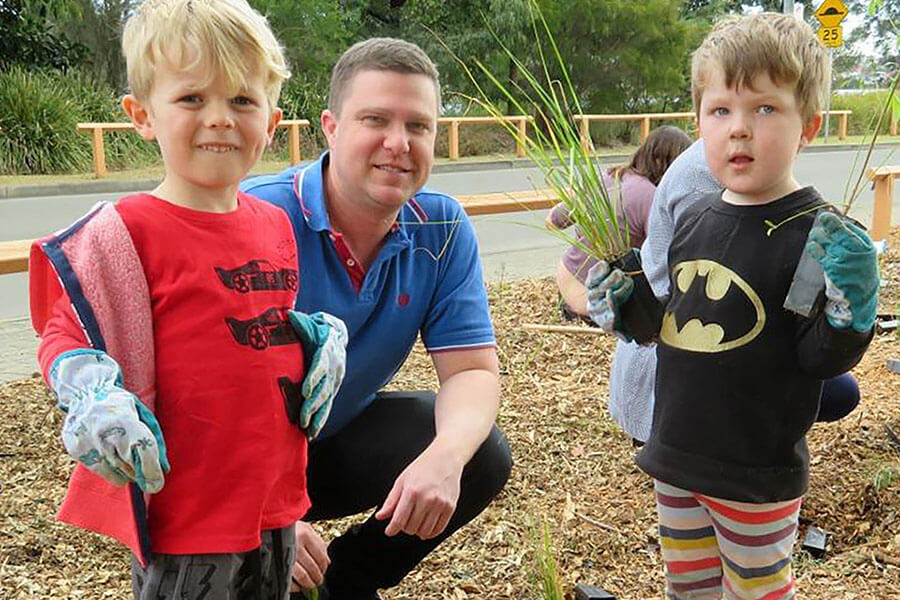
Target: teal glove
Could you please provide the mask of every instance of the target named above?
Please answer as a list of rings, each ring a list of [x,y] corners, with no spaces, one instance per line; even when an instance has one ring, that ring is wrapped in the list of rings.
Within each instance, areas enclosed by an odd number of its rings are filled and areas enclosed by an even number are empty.
[[[288,312],[290,321],[300,340],[303,347],[306,370],[301,389],[301,393],[304,399],[301,406],[299,426],[306,431],[309,439],[315,438],[324,426],[330,412],[334,397],[337,393],[345,374],[346,350],[348,335],[344,322],[338,318],[323,312],[316,312],[311,315],[292,310]]]
[[[621,339],[630,342],[634,338],[624,329],[619,308],[630,298],[634,288],[634,280],[619,269],[610,269],[609,264],[600,259],[589,271],[585,282],[587,289],[587,307],[589,315],[599,328],[609,333],[614,333]]]
[[[806,251],[822,264],[826,278],[826,317],[831,325],[836,328],[850,327],[857,332],[867,332],[873,327],[876,316],[879,279],[877,256],[873,243],[864,230],[831,212],[819,212],[809,234]]]
[[[80,349],[63,353],[55,359],[49,374],[49,382],[58,399],[58,406],[67,413],[63,424],[62,439],[67,452],[91,471],[119,487],[133,480],[145,493],[157,493],[164,486],[164,473],[170,470],[166,454],[166,448],[158,422],[152,412],[135,396],[123,388],[120,367],[107,353],[90,349]]]

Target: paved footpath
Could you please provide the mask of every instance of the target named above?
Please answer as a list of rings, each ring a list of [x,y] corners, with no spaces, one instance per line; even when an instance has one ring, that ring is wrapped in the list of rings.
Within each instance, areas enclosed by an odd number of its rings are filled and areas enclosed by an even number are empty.
[[[0,320],[0,384],[10,381],[26,378],[39,371],[36,355],[38,339],[31,326],[30,319],[26,317],[14,319]]]

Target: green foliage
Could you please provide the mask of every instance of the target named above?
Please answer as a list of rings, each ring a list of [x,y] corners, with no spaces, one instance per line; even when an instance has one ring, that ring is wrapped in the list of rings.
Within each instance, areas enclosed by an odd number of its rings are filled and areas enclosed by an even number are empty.
[[[875,471],[873,478],[873,487],[876,492],[881,492],[889,488],[900,479],[900,466],[893,464],[881,464]]]
[[[87,49],[84,45],[68,39],[59,23],[59,18],[71,15],[72,6],[68,0],[1,0],[0,5],[0,69],[14,65],[29,67],[69,68],[78,64],[86,57]]]
[[[602,169],[593,150],[583,146],[574,116],[585,113],[573,84],[566,62],[536,0],[530,0],[529,9],[534,16],[533,43],[538,50],[540,62],[534,70],[528,67],[497,37],[496,42],[515,66],[521,81],[510,84],[477,57],[471,70],[463,59],[457,58],[478,93],[471,99],[506,128],[511,135],[517,136],[516,126],[502,119],[503,113],[491,100],[490,89],[502,95],[515,115],[534,115],[534,123],[522,141],[527,155],[536,165],[554,194],[567,208],[583,239],[555,230],[557,234],[589,255],[610,262],[622,256],[630,248],[627,229],[619,226],[617,206],[619,202],[618,189],[613,197],[607,192],[602,176]]]
[[[275,0],[251,0],[250,4],[267,17],[272,28],[283,47],[292,75],[284,87],[280,104],[288,118],[307,118],[313,123],[317,123],[321,112],[326,106],[331,69],[341,54],[353,41],[353,25],[358,18],[358,10],[343,10],[338,3],[315,0],[297,0],[290,2]]]
[[[866,73],[866,85],[877,87],[887,87],[900,66],[900,0],[844,0],[851,14],[862,16],[862,23],[858,25],[847,39],[847,44],[857,50],[852,54],[859,58],[862,64],[851,64],[848,70],[857,71],[862,67]],[[874,56],[862,56],[862,47],[870,54],[875,49]]]
[[[21,67],[13,67],[0,75],[0,174],[28,174],[81,172],[89,170],[91,163],[90,140],[87,134],[76,131],[78,122],[106,122],[124,120],[115,95],[109,87],[95,82],[83,71],[71,70],[66,73],[49,70],[27,70]],[[113,169],[140,166],[157,162],[159,157],[154,145],[146,143],[133,132],[122,132],[117,134],[107,134],[105,146],[108,166]]]
[[[564,600],[565,598],[556,563],[549,527],[544,523],[539,532],[536,526],[532,529],[532,537],[534,549],[535,563],[532,579],[539,592],[541,600]]]
[[[0,76],[0,173],[11,174],[61,173],[86,170],[90,163],[89,147],[76,130],[77,116],[77,106],[70,96],[60,77],[42,71],[28,71],[20,67],[14,67]]]
[[[832,110],[849,110],[853,111],[848,120],[848,134],[853,135],[873,134],[875,124],[887,98],[888,92],[886,91],[871,92],[855,95],[839,95],[832,98],[831,106]],[[884,119],[878,132],[881,136],[889,133],[889,120]]]

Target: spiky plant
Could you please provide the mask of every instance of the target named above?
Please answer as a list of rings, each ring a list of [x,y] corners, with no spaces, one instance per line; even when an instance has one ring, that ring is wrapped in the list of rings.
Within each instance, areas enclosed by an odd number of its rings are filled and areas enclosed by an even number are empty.
[[[602,167],[590,143],[583,145],[576,124],[576,116],[582,114],[581,104],[558,47],[547,23],[535,0],[528,1],[534,38],[540,61],[536,74],[494,34],[494,38],[522,78],[522,83],[505,84],[484,62],[476,58],[472,67],[445,45],[463,69],[477,92],[477,96],[466,98],[490,115],[524,146],[526,155],[539,169],[547,185],[566,207],[584,239],[561,232],[554,232],[592,257],[611,261],[624,255],[630,248],[627,227],[622,227],[617,209],[621,201],[617,190],[611,195],[604,184]],[[531,133],[526,133],[524,139],[514,124],[506,120],[481,82],[482,75],[507,102],[509,107],[520,114],[534,117]],[[558,77],[552,76],[552,66],[562,74]]]

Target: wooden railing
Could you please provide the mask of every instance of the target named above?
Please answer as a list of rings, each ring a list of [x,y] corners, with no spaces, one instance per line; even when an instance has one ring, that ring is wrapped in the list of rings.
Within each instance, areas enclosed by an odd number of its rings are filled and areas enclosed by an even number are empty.
[[[438,119],[438,123],[448,125],[449,139],[449,150],[448,154],[450,160],[458,160],[460,156],[459,147],[459,129],[461,124],[472,124],[489,125],[498,123],[498,119],[488,116],[474,116],[472,117],[444,117]],[[514,116],[504,116],[503,120],[516,124],[517,128],[516,143],[516,153],[518,157],[525,157],[525,152],[524,139],[525,139],[527,123],[533,119],[527,116],[516,115]]]
[[[894,179],[900,176],[900,165],[886,166],[868,169],[867,176],[874,184],[874,200],[871,233],[872,239],[876,241],[886,239],[891,225]]]
[[[838,117],[838,131],[837,136],[839,140],[843,140],[847,138],[848,124],[848,118],[852,111],[848,110],[830,110],[829,115]]]
[[[111,131],[134,130],[132,122],[117,122],[113,123],[77,123],[77,130],[90,132],[92,139],[92,153],[94,174],[97,179],[107,176],[107,171],[104,142],[104,132]],[[290,161],[293,166],[301,161],[300,146],[300,128],[310,126],[309,121],[304,119],[284,119],[277,126],[288,128],[288,143],[290,151]]]
[[[643,113],[626,115],[620,114],[596,114],[578,115],[573,118],[580,124],[580,134],[582,146],[588,152],[592,147],[590,135],[590,123],[596,121],[617,122],[640,121],[641,125],[640,141],[643,142],[649,134],[651,129],[651,120],[670,120],[689,119],[693,121],[695,117],[695,112],[677,112],[673,113]]]
[[[483,215],[552,208],[558,201],[552,190],[533,190],[519,192],[466,195],[458,196],[458,200],[469,215]],[[28,270],[28,254],[33,240],[0,241],[0,275],[9,273],[24,272]]]

